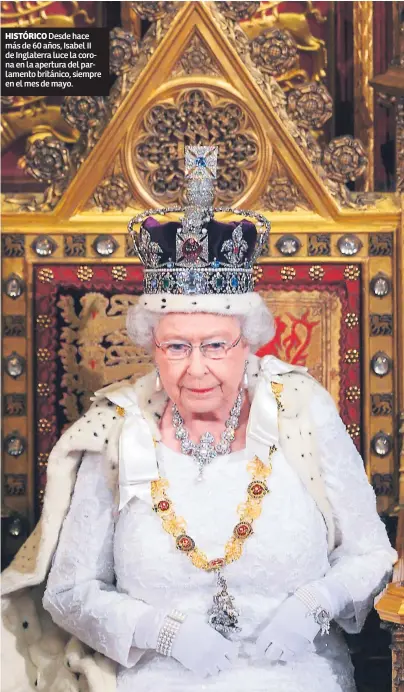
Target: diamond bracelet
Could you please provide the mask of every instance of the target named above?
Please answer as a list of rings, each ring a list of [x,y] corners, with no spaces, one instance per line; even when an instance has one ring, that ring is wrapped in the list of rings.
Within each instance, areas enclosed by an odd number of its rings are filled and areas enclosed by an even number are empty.
[[[331,617],[330,613],[320,605],[318,601],[310,589],[306,587],[302,587],[295,594],[308,609],[308,615],[312,616],[314,620],[319,626],[321,635],[329,634]]]
[[[180,628],[186,617],[183,613],[177,610],[172,610],[165,618],[162,626],[159,632],[156,647],[156,652],[165,656],[170,656],[174,640]]]

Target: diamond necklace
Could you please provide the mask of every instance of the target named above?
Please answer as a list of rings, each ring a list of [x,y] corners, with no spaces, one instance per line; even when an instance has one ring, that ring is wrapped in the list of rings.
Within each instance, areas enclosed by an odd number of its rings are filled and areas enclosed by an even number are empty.
[[[180,441],[182,453],[192,455],[198,466],[198,475],[197,480],[202,481],[204,466],[209,463],[218,455],[225,455],[230,452],[231,444],[235,438],[235,432],[238,427],[241,410],[243,395],[243,390],[240,389],[235,402],[225,423],[225,429],[221,434],[221,441],[215,445],[213,434],[207,432],[202,434],[199,443],[195,443],[190,440],[189,434],[184,425],[184,421],[175,404],[172,407],[172,421],[175,432],[175,437]]]

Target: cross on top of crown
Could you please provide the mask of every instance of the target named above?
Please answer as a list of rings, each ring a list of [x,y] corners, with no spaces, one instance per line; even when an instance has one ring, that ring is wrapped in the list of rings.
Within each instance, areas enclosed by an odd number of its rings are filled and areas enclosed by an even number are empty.
[[[204,146],[196,145],[185,147],[185,176],[189,179],[215,179],[217,174],[217,160],[218,148],[215,146]]]

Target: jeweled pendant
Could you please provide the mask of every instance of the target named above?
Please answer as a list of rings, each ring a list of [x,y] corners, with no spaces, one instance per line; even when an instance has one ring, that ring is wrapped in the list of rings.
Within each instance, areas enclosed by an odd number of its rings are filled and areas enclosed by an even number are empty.
[[[238,625],[239,612],[234,603],[234,597],[229,594],[226,580],[219,570],[217,574],[217,584],[218,590],[213,599],[213,604],[211,608],[208,612],[208,623],[221,634],[228,639],[233,639],[235,634],[239,633],[241,629]]]
[[[196,480],[197,484],[203,481],[204,479],[203,475],[205,464],[205,460],[201,457],[195,457],[194,455],[194,460],[196,461],[198,468],[198,474]]]

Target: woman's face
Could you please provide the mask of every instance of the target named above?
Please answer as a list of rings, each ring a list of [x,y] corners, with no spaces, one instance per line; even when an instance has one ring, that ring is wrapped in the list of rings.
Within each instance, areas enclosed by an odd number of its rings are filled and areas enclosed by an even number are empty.
[[[173,342],[173,344],[192,343],[193,349],[189,356],[178,360],[170,360],[169,356],[160,348],[154,346],[154,359],[159,370],[162,383],[167,395],[180,409],[195,414],[221,410],[224,406],[227,413],[234,403],[240,387],[249,350],[242,338],[235,347],[229,350],[223,359],[216,360],[205,357],[198,346],[202,343],[213,342],[224,342],[233,343],[241,334],[240,323],[235,317],[203,313],[170,313],[161,318],[155,330],[155,339],[158,343]]]

